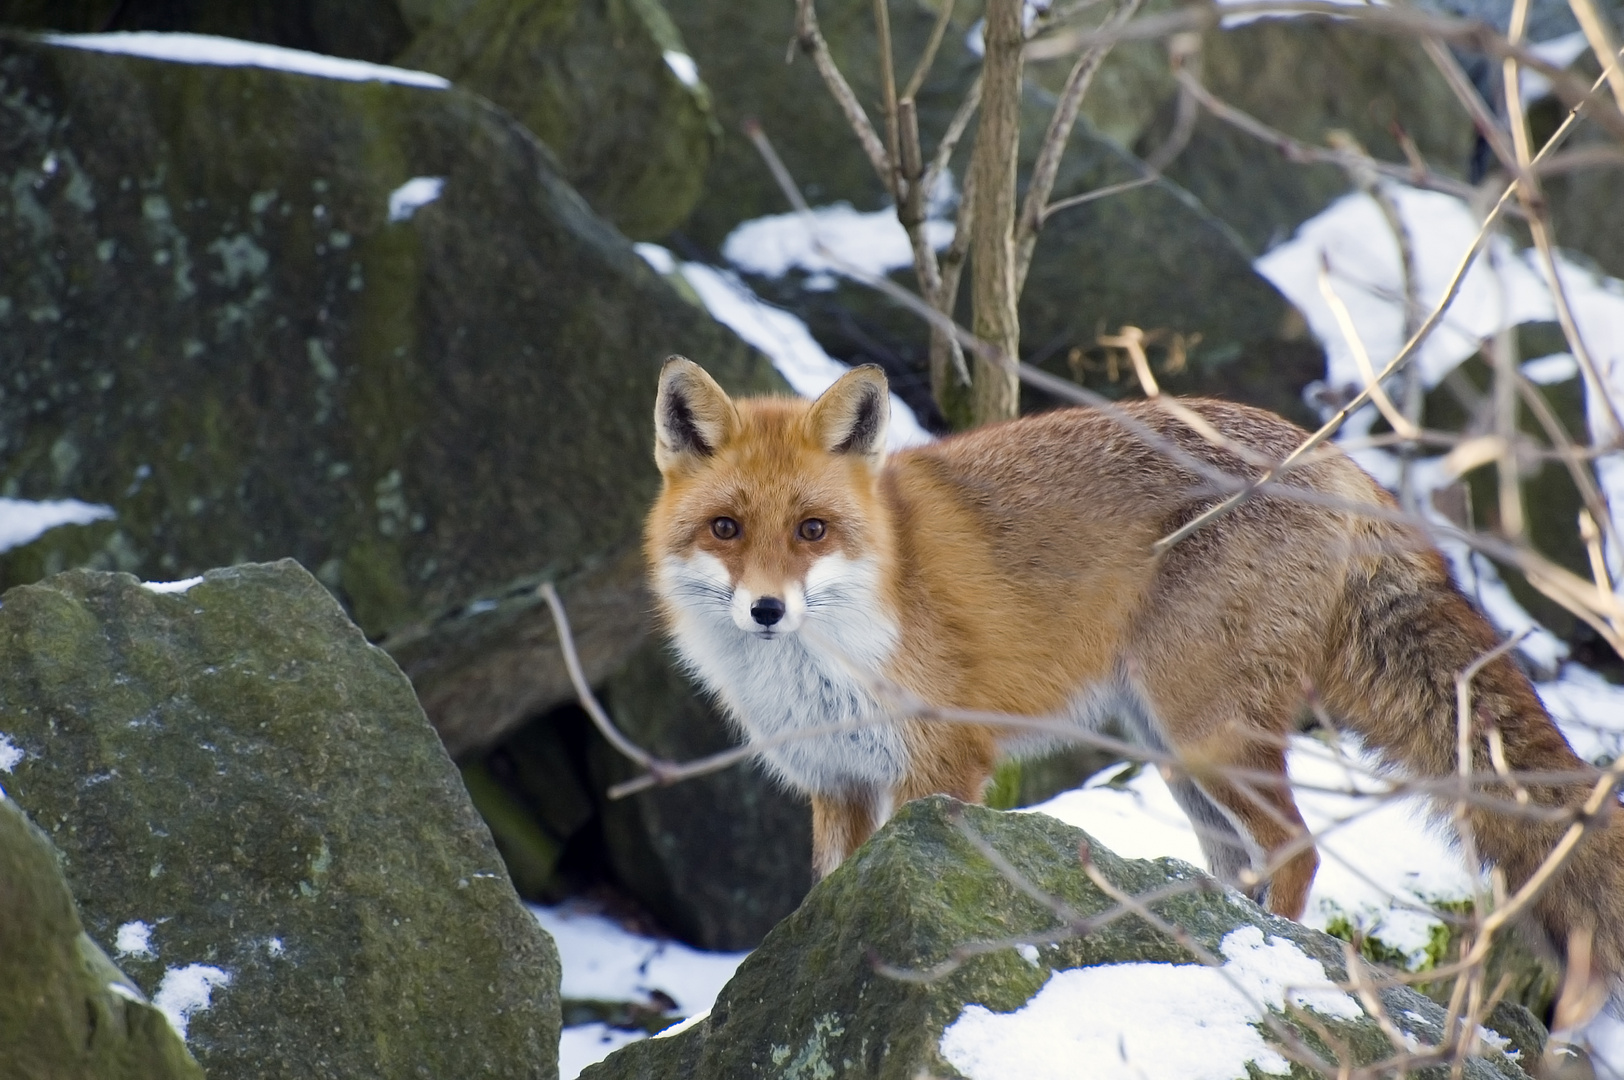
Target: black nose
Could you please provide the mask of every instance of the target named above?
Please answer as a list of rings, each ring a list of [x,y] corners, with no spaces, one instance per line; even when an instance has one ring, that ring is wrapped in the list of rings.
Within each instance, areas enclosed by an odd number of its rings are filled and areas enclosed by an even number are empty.
[[[775,597],[763,597],[754,601],[750,609],[750,614],[754,621],[763,626],[769,627],[774,625],[782,619],[786,611],[784,603]]]

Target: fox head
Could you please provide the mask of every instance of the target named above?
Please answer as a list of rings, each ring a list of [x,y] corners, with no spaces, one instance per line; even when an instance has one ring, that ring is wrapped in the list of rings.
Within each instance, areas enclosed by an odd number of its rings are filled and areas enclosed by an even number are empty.
[[[662,371],[655,411],[655,456],[664,485],[647,523],[646,548],[656,588],[667,611],[679,624],[689,617],[718,630],[727,621],[738,632],[765,641],[817,628],[819,622],[852,619],[854,610],[871,607],[885,544],[877,490],[889,415],[889,392],[882,370],[872,364],[849,371],[814,402],[781,397],[733,400],[698,364],[673,356]]]

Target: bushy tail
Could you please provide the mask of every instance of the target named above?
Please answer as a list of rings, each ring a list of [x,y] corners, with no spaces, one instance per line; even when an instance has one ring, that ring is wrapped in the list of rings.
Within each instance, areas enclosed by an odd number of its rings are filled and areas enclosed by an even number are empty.
[[[1429,551],[1387,555],[1369,564],[1349,580],[1335,624],[1321,690],[1328,705],[1392,764],[1410,775],[1445,778],[1458,774],[1457,677],[1498,645],[1494,629],[1451,581],[1442,557]],[[1529,808],[1548,812],[1543,818],[1520,810],[1512,784],[1497,784],[1478,789],[1496,805],[1475,804],[1466,817],[1483,863],[1500,867],[1513,894],[1536,873],[1581,813],[1601,773],[1574,753],[1543,707],[1527,678],[1507,655],[1484,665],[1471,681],[1473,773],[1493,773],[1488,730],[1498,728],[1510,773],[1543,774],[1544,781],[1524,784]],[[1543,930],[1560,956],[1577,932],[1592,933],[1591,974],[1616,980],[1624,973],[1624,814],[1609,794],[1595,822],[1531,905],[1529,924]],[[1447,814],[1455,809],[1453,793],[1440,793],[1437,806]]]

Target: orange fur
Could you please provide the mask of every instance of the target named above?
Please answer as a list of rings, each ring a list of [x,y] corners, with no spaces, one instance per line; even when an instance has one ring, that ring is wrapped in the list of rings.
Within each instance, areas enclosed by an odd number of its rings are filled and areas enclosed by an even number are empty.
[[[1185,401],[1244,454],[1215,445],[1154,402],[1046,413],[883,456],[885,382],[875,368],[852,371],[814,403],[775,398],[733,401],[692,363],[673,360],[664,371],[656,421],[664,488],[647,521],[646,552],[676,645],[752,739],[816,722],[816,709],[796,699],[822,694],[856,732],[881,707],[862,687],[889,682],[929,705],[1089,724],[1114,709],[1141,740],[1180,755],[1173,790],[1198,825],[1214,872],[1265,895],[1272,911],[1299,918],[1318,864],[1285,780],[1285,746],[1312,686],[1340,719],[1398,766],[1418,775],[1455,773],[1454,676],[1497,643],[1492,628],[1451,583],[1444,561],[1419,532],[1393,518],[1391,498],[1340,452],[1327,449],[1157,558],[1151,545],[1221,498],[1212,471],[1250,479],[1297,447],[1305,433],[1272,414],[1221,401]],[[1030,731],[901,717],[900,736],[866,735],[875,763],[852,753],[858,735],[808,738],[805,751],[763,749],[769,764],[813,797],[816,869],[826,874],[878,827],[894,804],[935,792],[978,801],[1000,753],[1034,743]],[[1573,780],[1536,789],[1542,805],[1577,807],[1595,773],[1570,750],[1512,660],[1499,659],[1479,675],[1474,769],[1489,771],[1486,724],[1498,726],[1514,769],[1571,772]],[[1608,973],[1624,970],[1624,828],[1617,816],[1585,844],[1539,905],[1540,921],[1559,941],[1582,923],[1595,929],[1597,959]],[[1478,848],[1517,884],[1529,876],[1563,829],[1479,808],[1470,817]],[[784,607],[783,623],[764,624],[763,597]],[[816,541],[798,532],[809,519],[824,525]],[[1248,874],[1268,862],[1278,863],[1265,883]],[[719,517],[738,524],[737,536],[717,533]]]

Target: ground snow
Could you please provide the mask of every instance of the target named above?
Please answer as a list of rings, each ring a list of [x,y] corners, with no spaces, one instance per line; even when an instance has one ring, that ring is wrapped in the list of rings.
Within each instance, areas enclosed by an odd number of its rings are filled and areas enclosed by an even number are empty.
[[[1248,1063],[1269,1074],[1288,1073],[1291,1063],[1263,1039],[1259,1027],[1269,1009],[1282,1011],[1287,1003],[1311,1009],[1324,1016],[1348,1020],[1363,1016],[1354,999],[1331,983],[1322,965],[1285,938],[1273,937],[1266,944],[1262,930],[1248,925],[1227,935],[1220,946],[1225,962],[1221,968],[1195,964],[1137,963],[1054,971],[1043,988],[1018,1010],[1002,1015],[972,1003],[944,1032],[939,1045],[945,1059],[971,1080],[1231,1080],[1248,1074]]]
[[[1359,192],[1346,196],[1300,227],[1292,238],[1258,259],[1254,267],[1299,309],[1327,353],[1327,383],[1336,388],[1366,385],[1352,351],[1319,287],[1320,266],[1327,264],[1334,289],[1348,310],[1374,370],[1380,371],[1402,348],[1404,322],[1402,272],[1398,243],[1373,198]],[[1528,322],[1555,320],[1555,305],[1539,254],[1533,249],[1515,250],[1505,236],[1495,235],[1467,272],[1453,305],[1413,361],[1429,388],[1500,330]],[[1437,302],[1480,228],[1467,203],[1455,196],[1386,183],[1414,250],[1416,269],[1415,296],[1426,312]],[[1624,405],[1624,281],[1598,275],[1559,252],[1554,261],[1582,340],[1611,399]],[[1614,453],[1597,461],[1598,481],[1609,504],[1616,532],[1624,536],[1624,455]],[[1586,394],[1591,436],[1600,444],[1610,439],[1613,425],[1596,387]],[[1376,415],[1368,408],[1345,427],[1345,436],[1362,435]],[[1383,452],[1373,451],[1354,456],[1368,468]],[[1624,564],[1624,552],[1608,551],[1615,574]]]
[[[656,990],[676,1001],[679,1013],[690,1018],[707,1013],[716,997],[747,953],[714,953],[695,949],[677,942],[649,938],[632,933],[609,918],[582,907],[568,904],[556,907],[531,906],[530,910],[558,946],[563,972],[560,994],[563,998],[646,1002]],[[560,1048],[560,1080],[572,1080],[581,1070],[629,1042],[645,1037],[642,1032],[617,1030],[598,1023],[565,1028]]]
[[[192,33],[116,32],[96,34],[45,34],[40,37],[49,43],[90,50],[185,63],[221,66],[244,66],[271,69],[344,81],[379,81],[440,90],[451,86],[447,79],[433,74],[224,37]]]
[[[1295,789],[1294,795],[1305,821],[1317,839],[1321,860],[1303,922],[1320,930],[1339,915],[1375,932],[1382,941],[1419,959],[1440,919],[1425,910],[1430,901],[1470,898],[1475,881],[1443,832],[1432,827],[1425,804],[1415,799],[1382,799],[1388,788],[1375,765],[1350,738],[1334,749],[1311,737],[1293,738],[1287,765],[1294,783],[1324,790]],[[1103,774],[1081,789],[1065,793],[1030,810],[1048,814],[1090,833],[1115,854],[1131,858],[1175,857],[1205,867],[1195,833],[1155,769],[1146,768],[1123,784],[1112,785],[1113,774]]]
[[[0,498],[0,553],[28,544],[50,530],[63,525],[83,525],[116,517],[114,510],[106,505],[88,503],[74,499],[34,501],[11,498]]]
[[[189,1021],[192,1016],[209,1008],[213,989],[228,987],[232,980],[230,973],[212,965],[194,963],[181,968],[171,968],[165,971],[152,1004],[166,1015],[171,1025],[182,1040],[186,1039]]]

